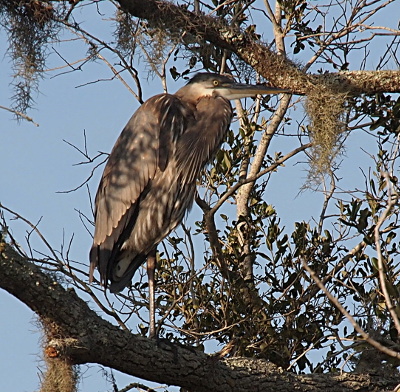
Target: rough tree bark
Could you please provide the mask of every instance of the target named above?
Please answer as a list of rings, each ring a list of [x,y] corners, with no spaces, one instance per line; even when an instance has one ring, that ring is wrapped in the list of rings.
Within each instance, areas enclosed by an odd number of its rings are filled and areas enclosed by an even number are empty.
[[[217,392],[264,391],[319,391],[324,388],[332,391],[382,391],[393,390],[399,381],[384,374],[322,374],[296,375],[286,372],[272,364],[262,360],[243,358],[221,359],[217,356],[207,355],[192,348],[166,342],[154,340],[135,335],[114,325],[103,319],[93,310],[71,289],[65,289],[57,280],[57,276],[45,273],[36,265],[13,250],[9,245],[2,243],[0,249],[0,286],[28,306],[40,317],[48,336],[45,351],[49,356],[48,361],[65,358],[72,364],[97,363],[146,380],[167,384],[177,385],[194,392],[213,391]]]
[[[357,95],[362,93],[371,94],[382,92],[398,92],[400,88],[400,71],[343,71],[335,73],[307,74],[292,62],[278,55],[254,37],[250,35],[236,30],[226,24],[221,20],[201,14],[195,14],[180,6],[175,5],[166,0],[148,0],[144,2],[140,0],[117,0],[123,10],[133,16],[144,19],[171,32],[170,34],[186,32],[185,42],[191,36],[195,37],[197,43],[200,38],[213,44],[218,47],[229,50],[235,53],[275,86],[290,89],[294,94],[301,95],[305,94],[316,85],[326,85],[337,93],[347,93],[351,95]]]

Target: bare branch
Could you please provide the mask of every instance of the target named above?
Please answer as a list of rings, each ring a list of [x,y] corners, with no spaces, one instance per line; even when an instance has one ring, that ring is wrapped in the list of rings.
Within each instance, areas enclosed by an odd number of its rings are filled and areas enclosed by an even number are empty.
[[[16,115],[18,119],[19,118],[22,118],[28,121],[33,123],[36,127],[39,127],[39,124],[35,122],[32,118],[21,112],[14,109],[13,109],[0,105],[0,109],[2,109],[10,112]]]
[[[317,285],[324,293],[328,298],[339,310],[349,321],[356,331],[360,334],[362,338],[374,347],[380,351],[390,356],[395,358],[400,359],[400,353],[390,349],[371,338],[368,333],[365,332],[350,314],[341,304],[331,293],[325,286],[314,271],[309,267],[306,260],[302,257],[302,264],[304,269],[309,273],[311,277]]]
[[[246,184],[251,183],[255,181],[263,176],[268,173],[275,170],[285,162],[292,157],[302,151],[303,151],[312,146],[312,143],[308,143],[295,149],[283,157],[279,159],[274,163],[270,165],[270,166],[254,175],[242,180],[239,180],[236,184],[229,188],[229,190],[225,193],[219,199],[213,206],[210,211],[213,214],[215,214],[225,201],[230,197],[242,186]]]

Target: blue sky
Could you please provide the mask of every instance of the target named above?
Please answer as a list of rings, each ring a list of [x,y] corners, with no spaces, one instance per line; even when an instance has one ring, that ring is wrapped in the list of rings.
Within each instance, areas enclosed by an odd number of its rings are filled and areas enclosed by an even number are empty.
[[[85,129],[90,153],[94,155],[99,151],[109,151],[123,127],[138,106],[137,100],[117,81],[96,83],[81,87],[76,87],[93,80],[111,77],[111,72],[103,63],[89,63],[80,71],[58,76],[55,71],[41,82],[34,109],[28,113],[40,126],[24,121],[17,123],[9,112],[0,109],[0,165],[1,171],[0,202],[34,223],[40,222],[39,229],[49,242],[56,248],[74,236],[70,257],[85,263],[92,239],[81,224],[76,208],[90,215],[90,205],[85,188],[66,194],[57,192],[72,189],[84,181],[89,171],[87,167],[73,166],[83,158],[66,143],[62,139],[83,148],[83,133]],[[0,367],[2,371],[2,390],[10,392],[33,391],[37,386],[40,361],[40,329],[32,312],[25,306],[5,292],[0,290],[0,311],[3,316],[0,325]],[[269,184],[268,201],[277,208],[287,226],[291,229],[294,221],[310,220],[314,205],[321,203],[322,195],[308,191],[298,195],[305,178],[304,166],[294,164],[300,159],[296,158],[279,171]],[[347,154],[342,172],[349,175],[342,181],[354,184],[361,179],[358,164],[366,160],[366,154],[360,149],[375,150],[362,134],[357,133],[350,137]],[[9,100],[13,93],[9,85],[12,72],[8,55],[1,57],[0,90],[0,106],[10,106]],[[89,392],[107,390],[107,385],[97,373],[99,369],[95,367],[83,375],[81,389]],[[84,56],[84,50],[72,45],[56,46],[70,61]],[[28,228],[24,223],[14,220],[9,222],[14,237],[23,244]],[[146,98],[163,91],[158,79],[150,79],[143,86]],[[277,150],[285,153],[291,151],[284,141],[277,140],[273,145],[270,154]],[[90,19],[90,15],[81,15],[94,32],[104,33],[99,25]],[[49,68],[61,65],[60,59],[53,51],[49,58]],[[90,185],[94,195],[101,172],[97,171]],[[3,32],[0,37],[0,53],[5,53],[6,38]],[[169,82],[170,92],[176,91],[183,83]],[[43,249],[43,245],[35,236],[32,241],[36,249]],[[121,383],[133,381],[126,376]],[[199,214],[195,206],[191,214]],[[293,133],[297,131],[292,121]],[[397,27],[394,19],[391,27]]]

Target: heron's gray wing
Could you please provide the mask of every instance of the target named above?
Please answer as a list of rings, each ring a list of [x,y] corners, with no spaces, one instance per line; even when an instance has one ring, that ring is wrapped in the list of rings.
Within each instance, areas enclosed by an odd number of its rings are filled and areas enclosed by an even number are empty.
[[[229,128],[233,115],[231,106],[229,101],[219,96],[207,96],[198,100],[196,107],[196,119],[188,128],[178,141],[177,146],[176,158],[178,167],[184,183],[192,183],[196,180],[200,172],[204,167],[214,157],[220,146]]]
[[[97,193],[95,203],[95,229],[93,245],[90,255],[91,266],[90,271],[91,278],[95,267],[98,265],[103,282],[107,279],[110,268],[114,262],[113,257],[125,238],[129,235],[135,220],[135,215],[140,199],[154,176],[157,170],[164,170],[168,162],[172,140],[172,132],[166,123],[174,121],[179,117],[179,109],[180,101],[176,97],[166,94],[161,94],[148,100],[137,110],[123,130],[116,143],[108,159]]]

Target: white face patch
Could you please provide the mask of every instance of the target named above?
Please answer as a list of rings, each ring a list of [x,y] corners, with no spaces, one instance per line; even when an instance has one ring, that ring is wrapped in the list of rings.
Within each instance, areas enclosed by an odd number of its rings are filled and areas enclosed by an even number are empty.
[[[192,85],[191,86],[191,92],[193,92],[193,95],[196,95],[200,97],[208,96],[212,96],[214,91],[214,89],[213,87],[209,88],[203,85],[199,84],[194,84]]]

